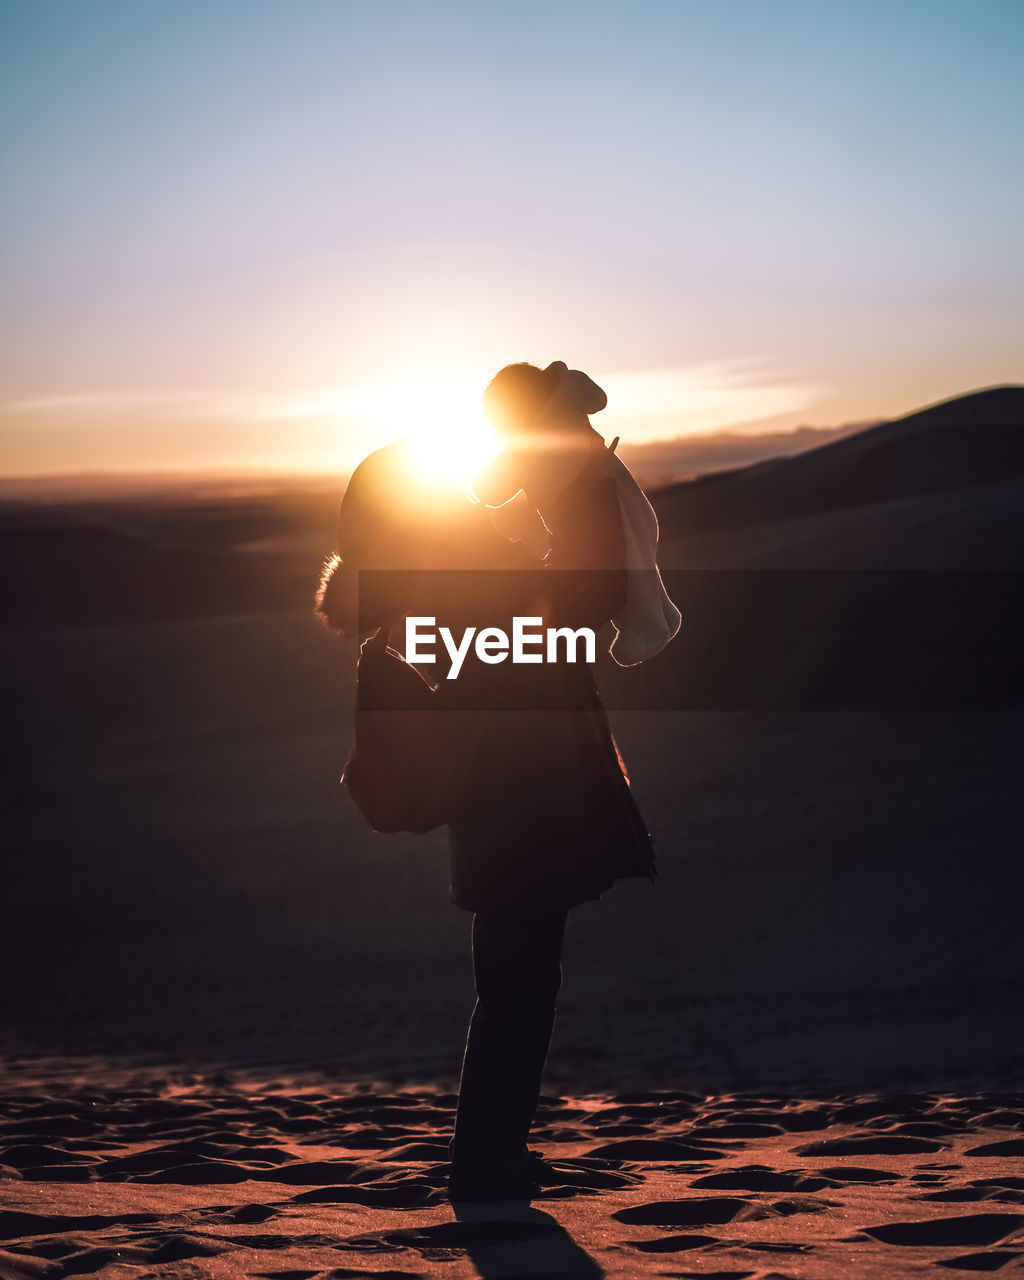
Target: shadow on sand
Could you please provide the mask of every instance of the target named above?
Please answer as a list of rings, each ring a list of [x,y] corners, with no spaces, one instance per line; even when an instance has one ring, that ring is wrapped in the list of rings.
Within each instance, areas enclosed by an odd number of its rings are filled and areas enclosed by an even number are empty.
[[[483,1279],[513,1276],[521,1277],[585,1277],[596,1280],[605,1275],[604,1271],[551,1215],[526,1204],[492,1202],[453,1204],[453,1211],[465,1234],[460,1243]]]

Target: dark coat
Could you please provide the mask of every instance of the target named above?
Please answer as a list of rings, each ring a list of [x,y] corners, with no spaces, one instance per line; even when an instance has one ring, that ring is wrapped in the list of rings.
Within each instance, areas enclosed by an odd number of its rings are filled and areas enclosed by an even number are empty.
[[[452,903],[473,912],[526,904],[568,907],[597,898],[618,879],[656,875],[652,838],[631,793],[590,666],[582,663],[483,664],[470,653],[457,680],[439,682],[439,706],[461,713],[440,719],[449,725],[467,759],[462,799],[448,824]],[[464,626],[496,625],[510,631],[512,616],[537,614],[537,591],[545,592],[545,625],[601,627],[623,606],[626,586],[622,527],[614,481],[598,466],[586,466],[561,496],[556,512],[545,514],[553,529],[551,549],[543,563],[522,545],[495,534],[485,511],[476,506],[456,554],[451,539],[435,542],[430,564],[383,580],[386,589],[360,601],[359,632],[410,614],[424,614],[460,632]]]
[[[461,804],[448,825],[451,860],[451,901],[466,910],[481,911],[508,905],[559,905],[567,908],[598,897],[620,877],[655,877],[653,844],[622,770],[609,725],[589,668],[579,667],[579,688],[573,691],[573,706],[488,709],[482,713],[481,734],[475,739]]]

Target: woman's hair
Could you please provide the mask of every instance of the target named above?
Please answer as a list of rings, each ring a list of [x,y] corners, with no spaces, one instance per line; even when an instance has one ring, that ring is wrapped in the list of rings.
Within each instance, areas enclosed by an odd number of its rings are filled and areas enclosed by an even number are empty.
[[[353,636],[403,613],[430,612],[398,603],[389,613],[385,600],[388,590],[404,590],[405,582],[400,575],[370,574],[362,601],[358,585],[360,570],[414,571],[487,567],[495,541],[504,542],[493,528],[483,506],[469,502],[460,486],[440,486],[426,478],[410,453],[407,440],[400,439],[373,452],[356,467],[345,490],[338,518],[336,552],[325,561],[315,599],[315,611],[328,626]]]
[[[555,380],[547,372],[532,364],[523,362],[507,365],[494,376],[484,392],[482,401],[485,414],[498,430],[512,431],[521,430],[530,424],[553,392]]]

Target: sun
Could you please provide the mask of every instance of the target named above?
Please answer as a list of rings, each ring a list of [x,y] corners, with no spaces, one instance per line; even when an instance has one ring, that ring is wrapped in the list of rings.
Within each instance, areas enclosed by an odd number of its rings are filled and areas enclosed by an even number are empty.
[[[410,453],[417,467],[427,479],[441,483],[455,484],[468,490],[474,475],[501,449],[484,422],[463,422],[447,418],[428,425],[418,426],[415,431],[409,433]]]
[[[375,395],[374,416],[394,433],[407,439],[412,460],[425,479],[444,485],[455,485],[468,490],[473,477],[501,448],[481,410],[479,386],[469,381],[431,381],[425,382],[387,384]]]
[[[350,450],[358,440],[359,456],[401,438],[406,443],[409,460],[425,483],[449,489],[454,486],[468,492],[474,475],[502,449],[481,409],[481,384],[475,378],[441,379],[437,377],[351,384],[308,396],[278,416],[323,418],[333,421],[339,436],[348,436]]]

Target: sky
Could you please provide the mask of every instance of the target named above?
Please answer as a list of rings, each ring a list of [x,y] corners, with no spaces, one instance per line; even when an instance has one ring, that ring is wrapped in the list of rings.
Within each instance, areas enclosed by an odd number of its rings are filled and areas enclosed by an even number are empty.
[[[482,387],[505,362],[566,360],[606,387],[610,406],[593,425],[633,443],[733,429],[748,432],[879,420],[982,386],[1024,381],[1024,167],[1022,160],[1024,5],[1018,0],[709,0],[474,3],[300,0],[0,0],[0,326],[0,474],[250,467],[338,473],[407,428],[442,434],[453,421],[476,430]]]

